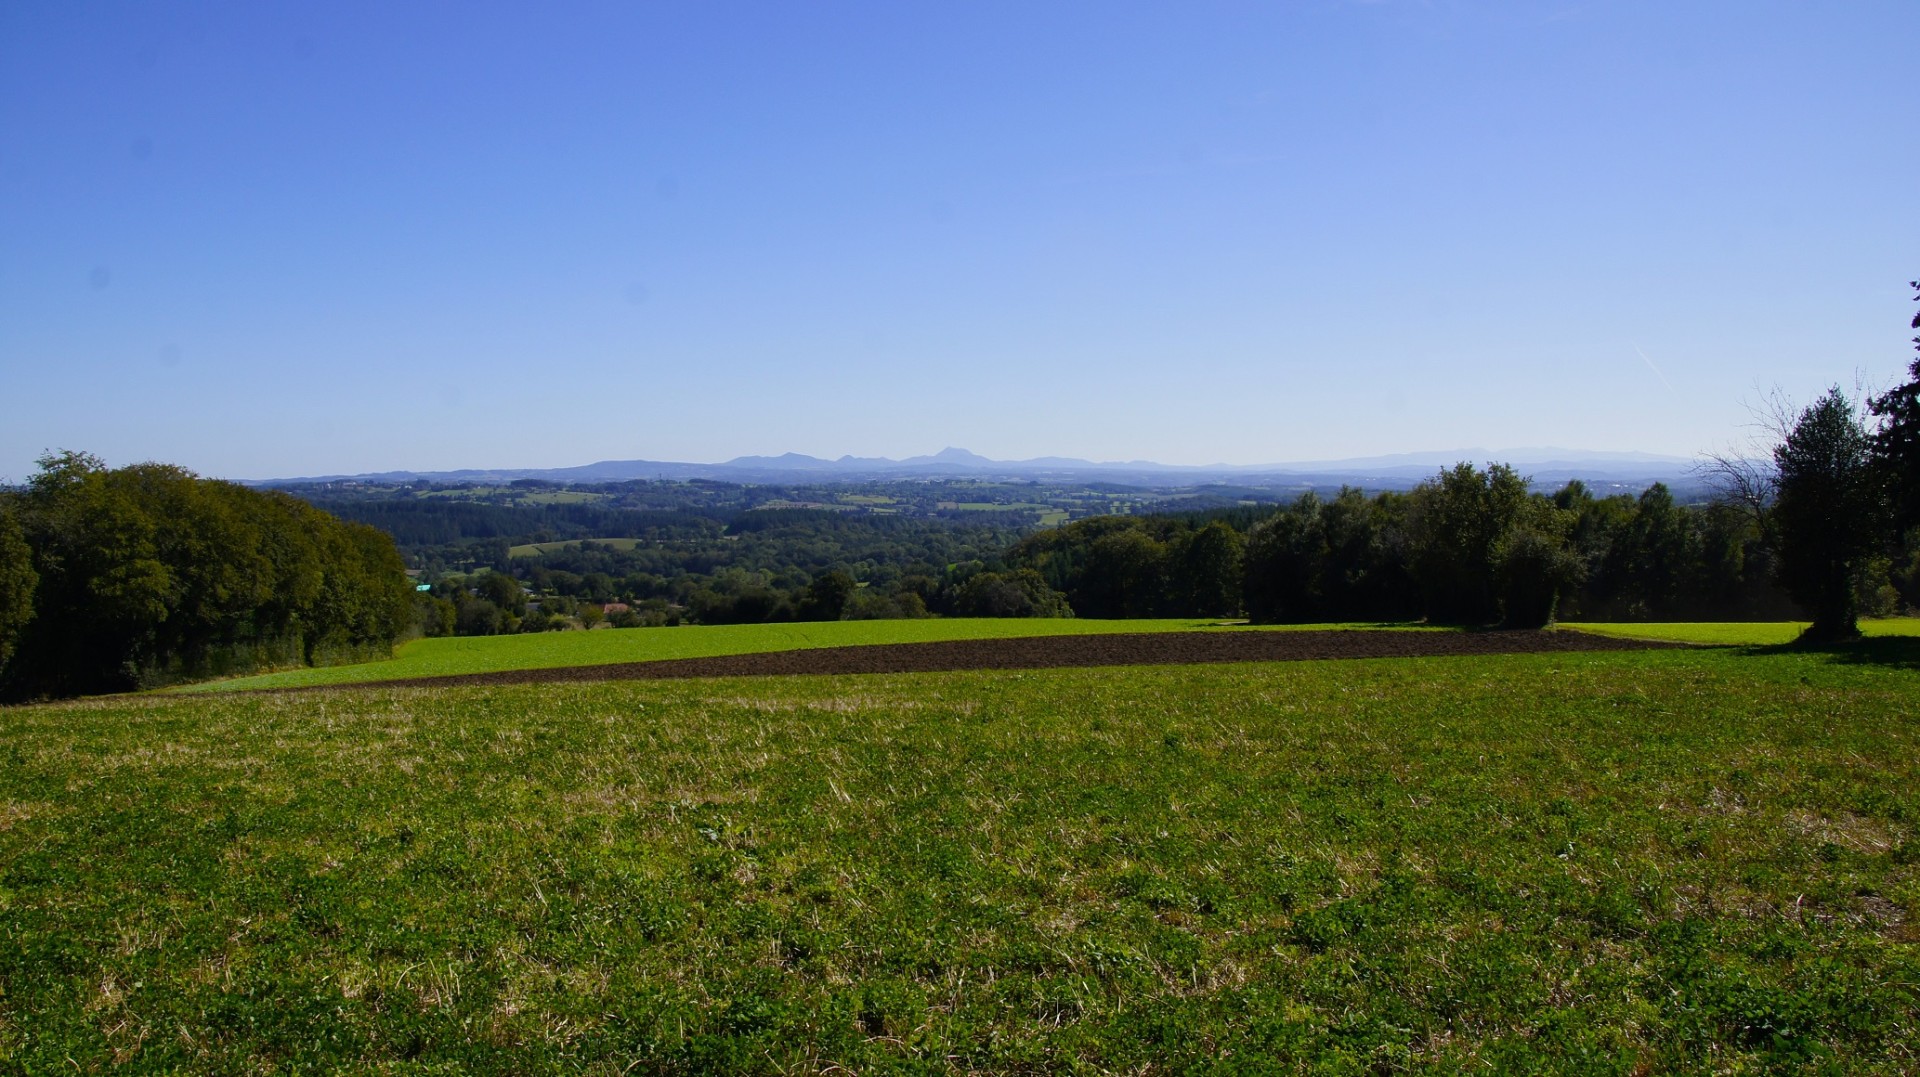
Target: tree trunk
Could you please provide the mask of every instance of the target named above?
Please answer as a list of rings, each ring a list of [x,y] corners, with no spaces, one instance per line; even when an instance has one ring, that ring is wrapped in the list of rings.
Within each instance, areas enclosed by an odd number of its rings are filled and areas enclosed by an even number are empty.
[[[1845,566],[1835,566],[1817,608],[1813,612],[1813,621],[1797,640],[1811,645],[1851,641],[1862,637],[1857,622],[1858,609],[1850,572],[1845,571]]]

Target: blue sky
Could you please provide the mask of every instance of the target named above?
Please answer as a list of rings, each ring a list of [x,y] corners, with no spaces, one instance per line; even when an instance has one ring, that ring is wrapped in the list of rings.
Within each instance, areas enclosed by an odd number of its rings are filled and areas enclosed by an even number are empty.
[[[988,455],[1252,463],[1474,446],[1550,445],[1691,455],[1741,440],[1749,402],[1775,386],[1804,401],[1828,385],[1896,381],[1909,359],[1910,278],[1920,275],[1920,121],[1913,116],[1911,3],[1302,3],[1273,4],[313,4],[4,4],[0,13],[0,477],[24,478],[43,449],[87,449],[116,464],[154,458],[229,477],[807,453],[907,456],[958,444]]]

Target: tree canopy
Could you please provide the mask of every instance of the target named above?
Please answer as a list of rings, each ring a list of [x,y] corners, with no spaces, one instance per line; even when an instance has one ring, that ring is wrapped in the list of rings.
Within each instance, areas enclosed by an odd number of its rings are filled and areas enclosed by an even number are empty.
[[[343,523],[295,498],[198,477],[178,467],[148,462],[112,470],[83,452],[45,456],[25,489],[0,495],[0,694],[13,699],[121,690],[224,673],[384,654],[410,621],[409,587],[403,563],[389,537],[369,526]]]
[[[1871,400],[1870,408],[1882,422],[1873,439],[1873,454],[1891,493],[1894,524],[1900,532],[1920,525],[1920,359],[1915,359],[1909,367],[1909,381]],[[1920,280],[1909,283],[1916,292],[1915,301],[1920,304]],[[1910,327],[1920,331],[1920,311],[1916,311]],[[1912,341],[1920,351],[1920,335]]]

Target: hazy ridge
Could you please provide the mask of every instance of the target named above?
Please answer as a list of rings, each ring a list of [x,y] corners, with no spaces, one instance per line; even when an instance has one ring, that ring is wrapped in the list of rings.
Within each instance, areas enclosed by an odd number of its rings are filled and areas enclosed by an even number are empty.
[[[498,482],[526,479],[571,483],[701,479],[742,482],[859,481],[880,478],[975,478],[1092,481],[1148,486],[1221,482],[1320,485],[1343,482],[1375,488],[1405,488],[1456,462],[1508,463],[1540,485],[1557,485],[1575,477],[1591,483],[1644,485],[1657,481],[1689,483],[1696,462],[1686,458],[1634,452],[1604,452],[1545,447],[1492,450],[1477,448],[1406,453],[1344,459],[1262,464],[1168,465],[1146,460],[1099,462],[1061,456],[1008,461],[994,460],[961,448],[949,447],[937,453],[900,459],[844,456],[833,460],[792,452],[774,456],[743,456],[719,463],[637,460],[610,460],[563,468],[511,468],[381,472],[251,480],[256,485],[289,485],[318,482]]]

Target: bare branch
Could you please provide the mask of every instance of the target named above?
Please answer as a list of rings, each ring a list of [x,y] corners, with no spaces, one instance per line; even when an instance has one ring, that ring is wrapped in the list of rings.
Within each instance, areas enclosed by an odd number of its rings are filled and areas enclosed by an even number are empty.
[[[1783,442],[1794,426],[1799,410],[1780,387],[1776,386],[1768,391],[1755,390],[1756,395],[1744,403],[1751,419],[1746,427],[1750,431],[1747,446],[1705,453],[1690,470],[1698,476],[1726,502],[1743,509],[1765,536],[1770,539],[1768,508],[1772,505],[1777,491],[1777,472],[1773,459],[1773,448]]]
[[[1707,453],[1690,470],[1700,476],[1727,501],[1743,506],[1758,518],[1774,499],[1777,473],[1771,462],[1731,453]]]

